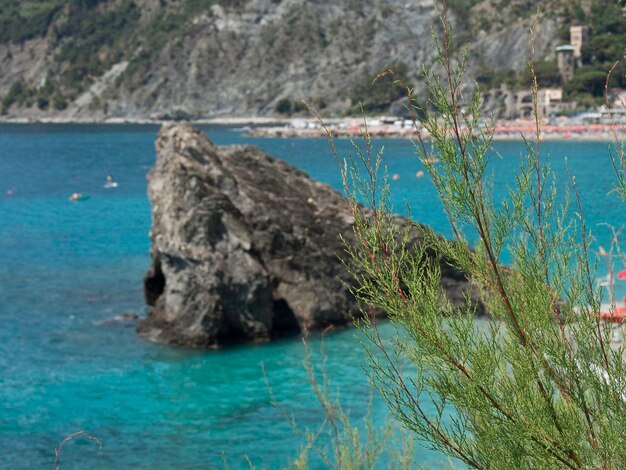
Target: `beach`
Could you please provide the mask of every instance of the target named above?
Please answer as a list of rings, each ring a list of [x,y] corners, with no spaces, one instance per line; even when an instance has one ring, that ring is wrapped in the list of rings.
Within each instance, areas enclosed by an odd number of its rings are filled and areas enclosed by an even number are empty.
[[[395,120],[373,117],[359,120],[353,119],[330,119],[322,123],[311,120],[293,120],[286,124],[274,123],[270,126],[258,125],[248,131],[248,135],[256,137],[285,138],[306,138],[327,137],[329,132],[336,138],[353,138],[362,136],[366,130],[371,137],[390,138],[429,139],[429,131],[420,123],[409,120]],[[540,123],[539,140],[572,140],[601,141],[614,140],[616,135],[623,133],[623,124],[613,123],[594,123],[575,118],[543,119]],[[519,140],[523,138],[534,138],[536,134],[536,125],[533,119],[516,119],[514,120],[502,120],[478,125],[474,131],[475,136],[481,129],[487,136],[492,131],[494,140]],[[467,131],[467,127],[462,127],[461,131]],[[450,134],[454,131],[449,129]]]
[[[429,133],[421,123],[415,123],[411,120],[384,116],[367,116],[363,118],[343,118],[331,117],[320,120],[313,118],[285,118],[262,116],[242,116],[240,117],[217,117],[194,119],[189,120],[192,124],[199,125],[228,126],[241,126],[248,137],[279,138],[313,138],[328,137],[328,131],[336,138],[357,138],[363,135],[366,128],[370,136],[376,138],[395,138],[418,139],[420,134],[423,139],[428,139]],[[600,122],[594,122],[578,116],[572,117],[561,116],[557,118],[542,118],[540,122],[540,140],[611,141],[624,134],[625,124],[618,122],[611,123],[611,118],[605,118]],[[59,117],[44,119],[5,116],[0,118],[0,123],[23,124],[130,124],[159,125],[166,121],[145,117],[110,117],[105,119],[81,118],[63,118]],[[476,128],[485,131],[493,130],[493,140],[519,140],[523,138],[534,138],[536,134],[535,119],[512,119],[510,120],[499,120],[489,123],[482,123]]]

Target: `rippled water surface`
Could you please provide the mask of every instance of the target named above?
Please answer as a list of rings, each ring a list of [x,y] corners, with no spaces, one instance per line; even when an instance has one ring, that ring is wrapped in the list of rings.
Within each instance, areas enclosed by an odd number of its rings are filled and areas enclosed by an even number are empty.
[[[231,468],[249,468],[245,455],[258,468],[280,468],[296,455],[304,440],[293,432],[280,410],[272,406],[259,363],[264,363],[268,379],[282,407],[304,427],[320,424],[320,414],[301,364],[305,353],[299,339],[286,339],[271,344],[205,352],[173,349],[141,341],[131,328],[100,322],[127,310],[144,314],[141,277],[149,264],[150,207],[146,195],[146,174],[154,161],[153,144],[158,128],[151,126],[36,125],[0,125],[0,443],[3,468],[45,468],[52,465],[54,449],[65,435],[83,428],[105,443],[102,449],[84,440],[69,443],[63,452],[63,469],[119,469],[221,468],[225,458]],[[582,193],[588,225],[596,232],[597,244],[607,244],[609,231],[602,223],[623,224],[625,211],[615,196],[607,197],[614,179],[607,155],[607,143],[547,143],[560,186],[566,184],[565,155]],[[389,173],[401,176],[392,182],[394,202],[401,213],[408,201],[414,218],[449,234],[446,219],[427,178],[416,179],[415,172],[422,169],[408,141],[383,140]],[[352,329],[327,336],[328,372],[352,417],[358,420],[366,413],[369,391],[363,370],[363,353]],[[253,143],[309,172],[311,176],[339,187],[339,175],[325,140],[269,140],[244,138],[237,130],[216,127],[205,129],[217,144]],[[519,160],[522,145],[516,141],[495,144],[500,156],[493,160],[496,193],[503,193]],[[417,448],[416,461],[433,468],[449,463],[436,453]],[[379,425],[387,414],[380,399],[374,398],[374,418]],[[120,187],[109,190],[103,188],[105,177],[110,171]],[[75,191],[89,196],[88,200],[72,204],[67,197]],[[348,152],[350,143],[339,141],[340,152]],[[314,351],[320,342],[311,340]]]

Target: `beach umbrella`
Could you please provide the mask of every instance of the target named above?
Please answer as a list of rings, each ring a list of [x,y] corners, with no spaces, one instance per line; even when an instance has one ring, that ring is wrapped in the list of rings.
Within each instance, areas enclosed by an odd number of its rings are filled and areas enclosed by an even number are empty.
[[[626,270],[623,270],[618,272],[618,279],[622,280],[626,280]]]

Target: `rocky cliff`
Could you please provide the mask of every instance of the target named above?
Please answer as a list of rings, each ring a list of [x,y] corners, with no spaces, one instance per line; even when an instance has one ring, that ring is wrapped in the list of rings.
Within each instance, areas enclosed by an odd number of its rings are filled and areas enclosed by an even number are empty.
[[[254,147],[245,146],[217,147],[201,132],[186,124],[167,123],[162,128],[157,139],[157,163],[149,174],[148,192],[152,205],[152,264],[144,280],[146,301],[150,307],[148,317],[138,325],[138,333],[153,340],[181,346],[213,347],[236,341],[262,341],[287,332],[349,324],[357,306],[347,286],[354,282],[338,258],[344,251],[338,235],[343,235],[350,243],[353,239],[351,212],[341,195],[328,186],[312,180],[304,173]],[[461,301],[467,282],[462,274],[451,269],[442,260],[443,284],[451,299]],[[416,230],[410,243],[419,242]]]
[[[416,76],[422,65],[432,63],[434,56],[430,29],[437,28],[435,0],[341,0],[332,2],[299,0],[51,0],[45,2],[0,0],[0,100],[6,118],[47,118],[68,119],[143,118],[162,119],[273,115],[281,101],[310,100],[330,114],[344,112],[357,99],[367,98],[353,95],[355,85],[370,84],[372,75],[391,64],[405,64],[418,91],[421,85]],[[470,77],[481,71],[507,70],[512,72],[524,70],[529,51],[529,29],[537,3],[524,0],[465,0],[449,1],[451,17],[456,24],[457,45],[473,42],[468,62]],[[543,10],[537,29],[537,58],[549,58],[573,2],[545,0],[541,2]]]

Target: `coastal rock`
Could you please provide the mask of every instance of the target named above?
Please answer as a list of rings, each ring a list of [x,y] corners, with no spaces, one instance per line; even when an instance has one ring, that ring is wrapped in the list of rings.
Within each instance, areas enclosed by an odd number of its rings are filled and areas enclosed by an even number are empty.
[[[287,332],[349,324],[357,305],[348,287],[354,281],[339,259],[343,249],[339,234],[353,241],[351,212],[340,194],[325,184],[311,180],[305,173],[251,146],[217,147],[200,131],[185,123],[165,123],[157,139],[157,162],[148,177],[148,192],[152,205],[151,253],[152,264],[144,279],[145,298],[150,307],[148,317],[139,323],[138,332],[149,339],[170,344],[195,347],[214,347],[235,341],[262,341]],[[467,285],[465,277],[442,263],[444,285],[452,299],[461,300]]]

